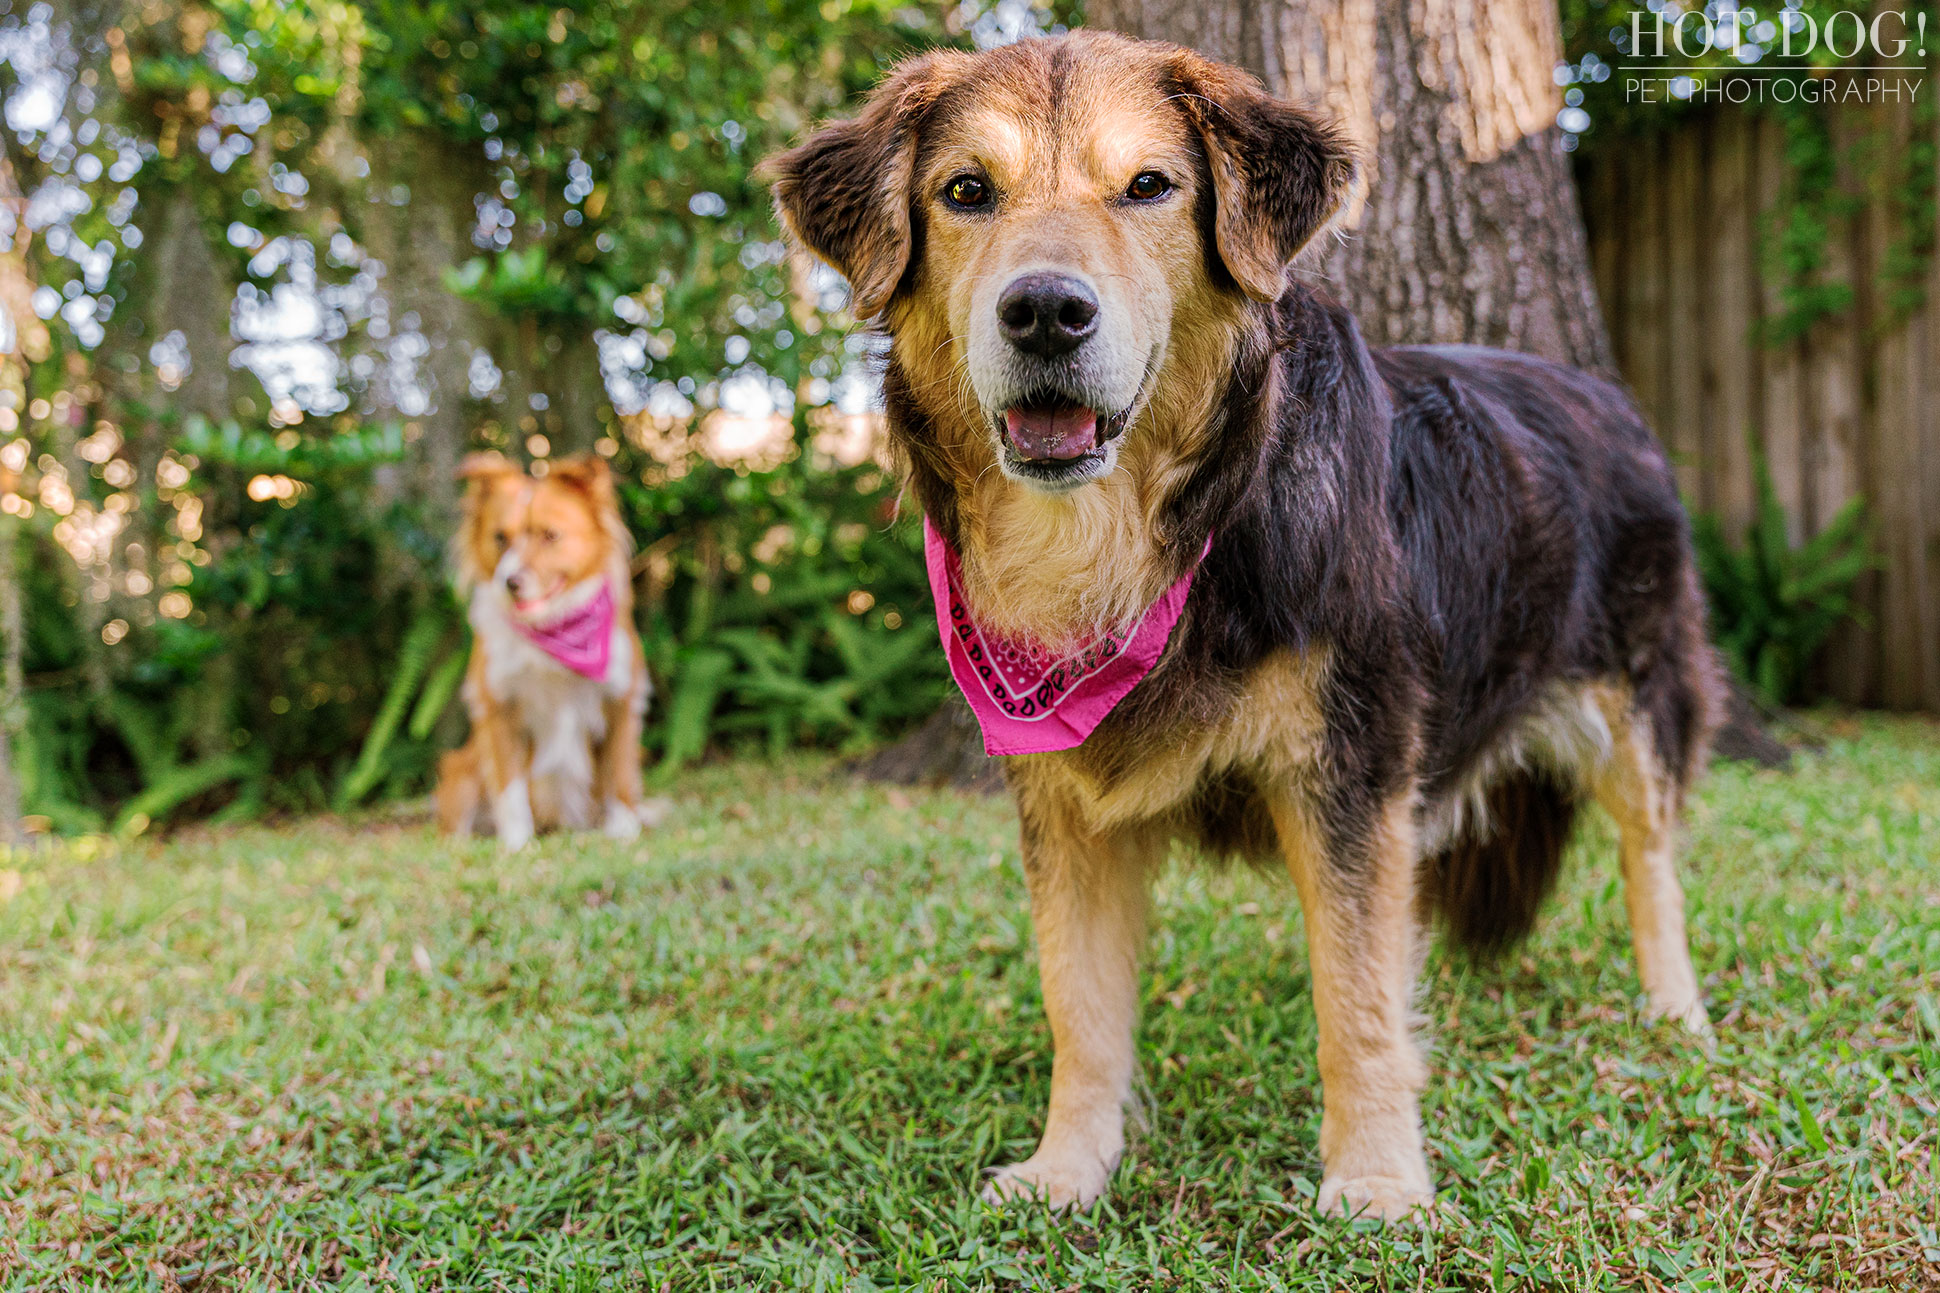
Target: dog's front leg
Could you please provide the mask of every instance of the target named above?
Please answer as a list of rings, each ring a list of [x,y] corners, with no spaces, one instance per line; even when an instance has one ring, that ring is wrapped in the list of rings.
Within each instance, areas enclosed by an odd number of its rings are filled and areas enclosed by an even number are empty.
[[[604,813],[603,830],[607,836],[617,839],[632,839],[639,834],[642,826],[641,807],[641,740],[643,721],[643,701],[636,686],[635,692],[604,705],[607,733],[597,752],[596,782]]]
[[[1303,908],[1319,1037],[1318,1058],[1324,1092],[1320,1147],[1324,1171],[1317,1202],[1322,1213],[1397,1219],[1432,1205],[1432,1189],[1422,1144],[1418,1100],[1427,1072],[1413,1036],[1410,1009],[1417,931],[1413,899],[1415,859],[1413,816],[1409,801],[1399,797],[1363,831],[1322,829],[1316,804],[1295,798],[1274,805],[1274,817]],[[1363,837],[1358,846],[1330,847],[1329,836]]]
[[[536,829],[527,773],[531,756],[510,711],[496,705],[487,707],[475,721],[475,730],[485,752],[484,762],[488,775],[494,826],[501,848],[507,851],[522,850],[534,837]]]
[[[1163,855],[1163,839],[1149,830],[1100,834],[1085,831],[1061,808],[1036,808],[1020,795],[1023,847],[1044,1001],[1054,1045],[1049,1108],[1040,1144],[1030,1159],[998,1169],[984,1194],[992,1202],[1021,1197],[1041,1199],[1055,1209],[1084,1208],[1100,1197],[1123,1152],[1125,1109],[1131,1093],[1139,986],[1138,969],[1151,875]]]

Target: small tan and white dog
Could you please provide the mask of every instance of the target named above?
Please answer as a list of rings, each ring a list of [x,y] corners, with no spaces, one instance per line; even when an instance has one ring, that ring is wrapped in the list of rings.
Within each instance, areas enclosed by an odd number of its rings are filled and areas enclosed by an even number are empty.
[[[630,838],[659,817],[641,798],[641,730],[652,687],[632,617],[630,542],[607,465],[591,455],[558,460],[544,476],[531,476],[497,454],[477,454],[459,472],[468,485],[453,557],[475,639],[462,693],[473,723],[470,740],[441,760],[437,801],[440,827],[449,834],[472,835],[488,822],[506,850],[522,848],[542,828],[602,829],[611,837]]]

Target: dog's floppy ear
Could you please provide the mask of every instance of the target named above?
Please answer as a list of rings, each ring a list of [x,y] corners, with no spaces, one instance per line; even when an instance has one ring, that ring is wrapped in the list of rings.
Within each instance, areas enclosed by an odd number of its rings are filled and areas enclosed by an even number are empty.
[[[548,477],[580,491],[590,503],[597,521],[608,536],[612,550],[617,556],[617,578],[622,586],[630,585],[627,556],[633,549],[633,539],[622,514],[616,479],[606,460],[592,453],[582,453],[552,462]]]
[[[605,460],[593,454],[578,454],[554,462],[550,469],[550,477],[585,492],[597,503],[602,505],[612,502],[616,495],[612,474]]]
[[[795,148],[765,161],[757,173],[771,182],[777,213],[787,231],[801,244],[845,276],[852,287],[852,314],[862,320],[882,313],[907,271],[916,236],[912,224],[913,178],[918,128],[942,87],[952,55],[937,52],[904,62],[874,91],[858,117],[828,124]]]
[[[1276,301],[1285,289],[1285,271],[1303,247],[1332,218],[1346,200],[1355,176],[1355,158],[1341,130],[1319,117],[1267,94],[1250,75],[1183,50],[1173,65],[1174,97],[1186,113],[1206,148],[1214,192],[1214,232],[1220,259],[1244,293],[1261,302]]]

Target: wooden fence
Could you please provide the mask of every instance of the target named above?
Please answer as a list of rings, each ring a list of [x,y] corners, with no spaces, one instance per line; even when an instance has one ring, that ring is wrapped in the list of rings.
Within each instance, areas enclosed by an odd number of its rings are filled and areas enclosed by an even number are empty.
[[[1824,273],[1854,289],[1852,309],[1817,322],[1802,338],[1773,347],[1760,340],[1763,323],[1781,312],[1779,285],[1761,271],[1761,248],[1786,183],[1785,138],[1777,121],[1723,107],[1644,139],[1603,147],[1585,165],[1582,193],[1596,277],[1621,368],[1673,455],[1690,505],[1720,514],[1732,534],[1740,534],[1755,508],[1755,475],[1747,431],[1760,443],[1798,536],[1814,533],[1852,496],[1864,497],[1884,566],[1861,589],[1869,623],[1840,630],[1819,665],[1820,688],[1848,703],[1940,713],[1940,257],[1924,266],[1925,305],[1894,314],[1881,273],[1906,221],[1880,178],[1894,169],[1878,159],[1902,156],[1916,126],[1907,109],[1854,107],[1835,114],[1833,136],[1843,190],[1855,194],[1855,214],[1834,224]]]

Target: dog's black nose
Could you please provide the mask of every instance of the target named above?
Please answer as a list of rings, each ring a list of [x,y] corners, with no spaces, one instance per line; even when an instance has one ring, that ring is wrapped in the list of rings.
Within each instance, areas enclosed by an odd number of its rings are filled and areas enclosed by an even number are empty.
[[[997,305],[1000,325],[1009,341],[1023,352],[1047,359],[1059,357],[1073,350],[1095,331],[1099,304],[1091,287],[1075,277],[1050,273],[1035,273],[1022,276],[1008,286]]]

